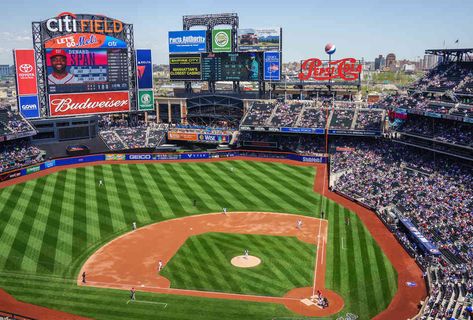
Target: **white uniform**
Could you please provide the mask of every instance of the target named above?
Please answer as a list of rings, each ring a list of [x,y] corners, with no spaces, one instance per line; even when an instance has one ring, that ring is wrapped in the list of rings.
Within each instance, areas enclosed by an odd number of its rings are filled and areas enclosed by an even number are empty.
[[[67,73],[67,75],[63,78],[59,79],[57,78],[52,74],[48,75],[48,84],[52,85],[65,84],[74,84],[81,83],[76,80],[74,75],[71,73]]]
[[[299,231],[302,227],[302,220],[297,220],[297,224],[296,225],[297,229],[299,229]]]
[[[158,263],[158,271],[161,271],[163,267],[163,263],[160,259]]]
[[[99,180],[99,186],[103,186],[103,181],[101,180]]]
[[[227,208],[223,208],[223,212],[226,216],[227,212]]]
[[[136,222],[133,222],[132,224],[133,230],[136,230],[137,228]]]

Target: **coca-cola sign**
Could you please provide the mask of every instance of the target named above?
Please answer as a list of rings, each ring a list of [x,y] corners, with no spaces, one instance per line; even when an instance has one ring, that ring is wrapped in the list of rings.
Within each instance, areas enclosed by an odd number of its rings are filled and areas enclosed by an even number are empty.
[[[53,94],[49,96],[49,102],[50,114],[52,117],[84,115],[122,112],[126,112],[130,110],[129,91],[118,91],[116,92],[81,93],[71,94]]]
[[[326,81],[339,78],[345,81],[353,81],[358,80],[362,69],[362,65],[358,63],[356,59],[352,58],[346,58],[328,62],[324,65],[322,60],[316,58],[312,58],[304,61],[301,66],[301,71],[299,74],[299,79],[303,81],[311,79],[318,81]]]

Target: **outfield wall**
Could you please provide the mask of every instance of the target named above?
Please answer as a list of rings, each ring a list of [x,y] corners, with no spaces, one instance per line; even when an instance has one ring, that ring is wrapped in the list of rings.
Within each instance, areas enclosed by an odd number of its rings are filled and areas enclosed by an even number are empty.
[[[311,156],[307,155],[301,155],[293,153],[277,152],[265,152],[242,150],[236,150],[234,151],[221,151],[209,152],[187,153],[150,153],[128,154],[123,153],[103,154],[98,154],[75,157],[60,158],[46,161],[28,167],[7,172],[0,175],[0,182],[9,180],[41,171],[55,167],[65,166],[83,163],[91,163],[105,161],[155,161],[178,160],[188,160],[211,159],[241,157],[250,157],[270,159],[281,159],[290,160],[308,163],[327,163],[327,157],[323,154]]]

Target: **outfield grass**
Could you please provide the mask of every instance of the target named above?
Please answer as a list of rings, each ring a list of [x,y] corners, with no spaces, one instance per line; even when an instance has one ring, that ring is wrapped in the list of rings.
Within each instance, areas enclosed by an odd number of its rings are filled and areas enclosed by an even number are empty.
[[[195,163],[108,165],[70,169],[0,190],[0,286],[21,300],[100,319],[130,318],[195,319],[268,319],[274,316],[290,316],[295,314],[278,305],[140,293],[139,297],[169,302],[168,308],[161,310],[145,305],[125,305],[129,293],[123,291],[76,287],[75,279],[82,264],[100,246],[131,228],[131,222],[136,221],[139,226],[168,219],[202,213],[219,212],[224,206],[230,211],[260,211],[283,212],[317,216],[323,206],[329,218],[329,241],[327,247],[327,286],[341,294],[347,303],[344,312],[352,312],[365,319],[377,314],[387,306],[396,290],[396,272],[356,216],[332,201],[321,201],[321,196],[313,192],[314,168],[291,166],[275,163],[228,161],[229,162]],[[344,217],[348,214],[352,216],[350,226],[344,225]],[[104,180],[106,186],[98,187],[98,180]]]
[[[313,284],[314,266],[316,254],[315,246],[301,241],[295,237],[218,233],[208,233],[201,235],[193,236],[189,238],[168,263],[166,268],[160,273],[171,281],[171,287],[176,288],[272,296],[282,296],[293,288],[308,287]],[[262,263],[254,268],[239,268],[232,265],[230,261],[233,257],[243,255],[244,249],[248,249],[250,254],[261,259]]]

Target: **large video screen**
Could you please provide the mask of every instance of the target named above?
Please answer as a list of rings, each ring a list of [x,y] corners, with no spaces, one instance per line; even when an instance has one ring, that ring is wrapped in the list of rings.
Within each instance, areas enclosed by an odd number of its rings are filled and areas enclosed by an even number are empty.
[[[262,80],[263,58],[262,53],[239,52],[241,53],[210,53],[202,54],[202,65],[201,69],[202,73],[202,80],[206,81],[210,80],[217,81],[257,81]]]
[[[49,93],[63,93],[86,92],[109,91],[128,90],[128,66],[127,49],[122,49],[97,48],[95,49],[45,49],[47,72],[47,81]]]
[[[170,54],[169,58],[170,72],[170,80],[201,80],[201,58],[200,54]]]

